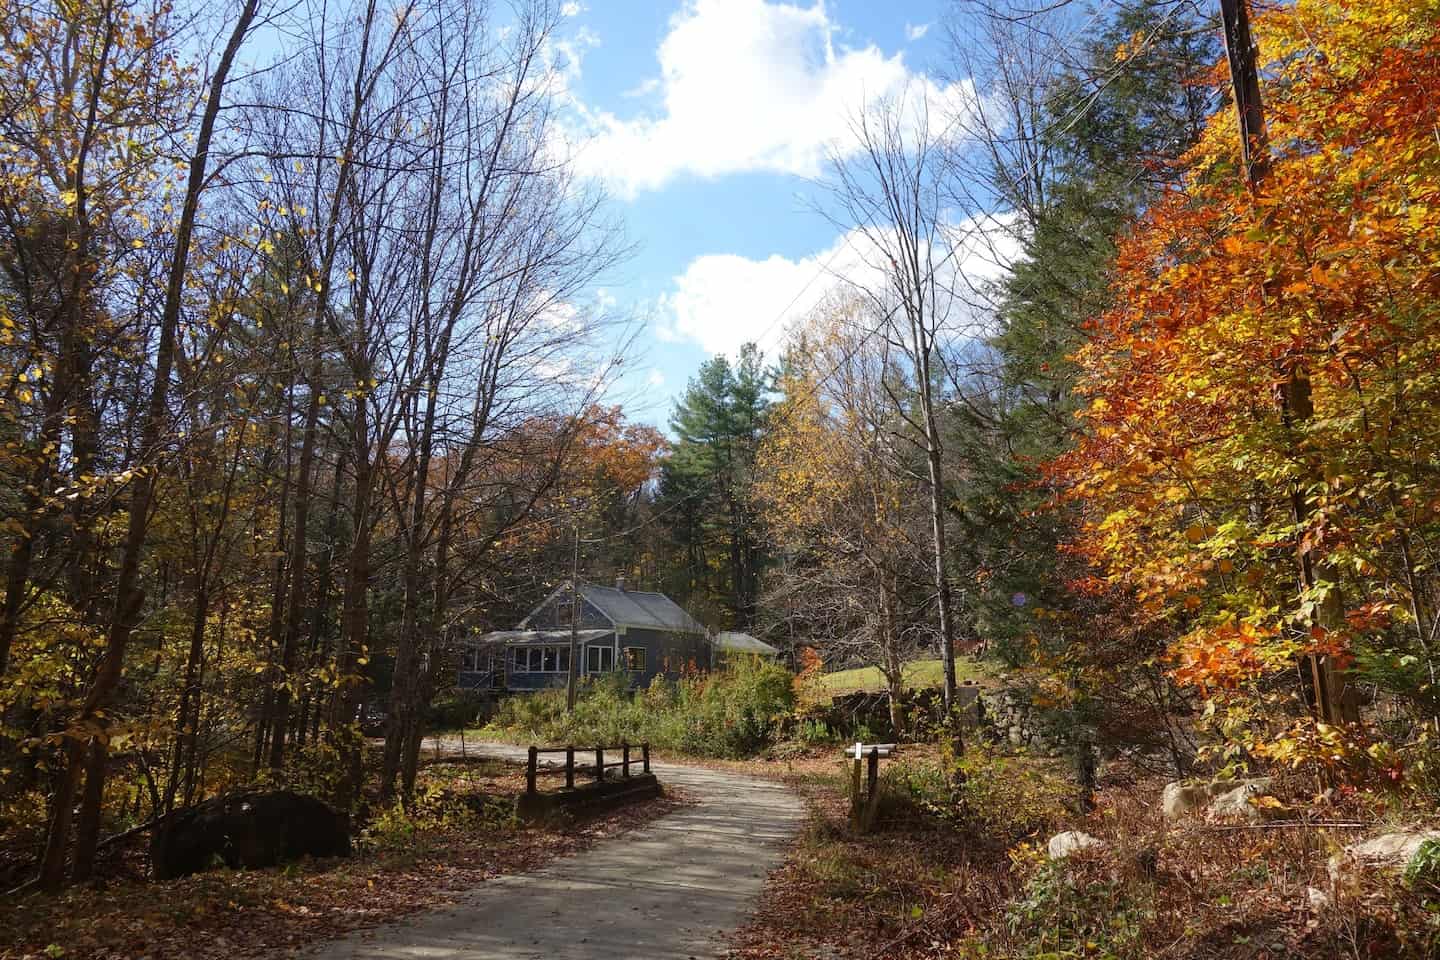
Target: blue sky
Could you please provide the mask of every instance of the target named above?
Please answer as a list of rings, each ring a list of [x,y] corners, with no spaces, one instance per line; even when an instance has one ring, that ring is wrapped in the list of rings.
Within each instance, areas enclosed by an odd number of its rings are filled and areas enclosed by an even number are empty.
[[[763,0],[684,0],[680,2],[582,0],[566,4],[567,20],[556,41],[565,63],[567,117],[582,172],[605,181],[638,252],[608,282],[601,298],[645,320],[640,353],[627,356],[627,371],[616,392],[633,419],[664,425],[673,401],[704,359],[760,336],[771,355],[781,328],[811,307],[832,283],[824,271],[841,259],[844,241],[834,226],[811,207],[827,146],[845,144],[845,124],[864,101],[919,85],[941,90],[932,68],[943,58],[942,0],[831,0],[814,3],[768,3]]]

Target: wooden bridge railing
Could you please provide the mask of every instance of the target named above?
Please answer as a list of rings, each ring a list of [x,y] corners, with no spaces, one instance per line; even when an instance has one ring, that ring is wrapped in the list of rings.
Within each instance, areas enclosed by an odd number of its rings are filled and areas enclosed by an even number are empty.
[[[632,760],[633,745],[626,743],[608,746],[598,745],[592,748],[579,748],[585,753],[593,753],[594,764],[576,764],[577,748],[572,745],[542,748],[534,746],[529,747],[526,780],[526,793],[533,796],[538,792],[537,783],[539,756],[547,754],[565,754],[564,769],[567,789],[575,789],[576,774],[592,775],[597,783],[604,780],[606,770],[620,768],[624,779],[632,777],[631,767],[637,763],[641,765],[643,774],[650,775],[650,744],[644,741],[640,746],[640,760]],[[618,761],[606,762],[604,753],[608,750],[620,750],[622,759]]]

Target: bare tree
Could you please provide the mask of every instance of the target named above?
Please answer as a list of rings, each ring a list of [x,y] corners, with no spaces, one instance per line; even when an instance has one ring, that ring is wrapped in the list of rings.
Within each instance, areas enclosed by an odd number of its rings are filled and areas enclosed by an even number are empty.
[[[835,150],[831,158],[832,179],[827,186],[835,208],[827,213],[839,228],[849,231],[850,243],[865,267],[841,278],[865,300],[878,322],[873,334],[906,365],[906,389],[894,380],[884,384],[895,410],[923,457],[931,526],[933,587],[944,673],[943,696],[946,710],[952,705],[956,689],[953,593],[948,572],[945,460],[939,420],[942,352],[947,341],[964,335],[967,319],[953,295],[960,242],[945,217],[942,135],[932,122],[932,107],[926,90],[915,86],[898,96],[866,105],[850,125],[854,151]]]
[[[772,614],[771,629],[783,629],[820,649],[829,663],[876,665],[886,682],[892,726],[897,736],[904,736],[903,696],[905,663],[934,640],[934,631],[926,628],[924,613],[933,590],[929,513],[910,496],[914,476],[894,438],[899,420],[885,380],[897,377],[882,342],[871,336],[876,321],[867,305],[840,291],[820,304],[792,339],[779,383],[785,395],[775,427],[762,444],[760,496],[772,528],[784,544],[780,568],[770,582],[766,607]]]
[[[401,568],[403,599],[381,781],[384,794],[393,792],[398,772],[408,797],[419,751],[420,711],[428,701],[447,631],[459,513],[492,444],[561,405],[569,405],[572,419],[588,406],[608,361],[586,360],[580,349],[597,325],[570,305],[624,252],[603,215],[603,197],[575,180],[566,158],[556,155],[549,41],[559,19],[559,6],[542,1],[520,8],[512,31],[494,31],[486,3],[436,3],[416,13],[444,28],[428,32],[406,64],[414,102],[410,122],[426,153],[412,180],[417,210],[407,252],[417,266],[406,349],[417,358],[415,382],[399,401],[403,459],[384,478],[404,553]],[[545,470],[520,492],[507,523],[522,518],[549,485]]]

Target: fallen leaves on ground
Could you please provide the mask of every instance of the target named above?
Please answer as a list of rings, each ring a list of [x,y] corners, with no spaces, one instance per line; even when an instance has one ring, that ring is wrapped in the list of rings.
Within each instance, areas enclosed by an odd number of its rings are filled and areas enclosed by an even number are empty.
[[[419,831],[402,849],[362,850],[349,859],[300,862],[271,869],[244,871],[221,869],[165,883],[125,879],[102,888],[80,887],[53,897],[33,896],[0,908],[0,960],[118,960],[145,956],[149,960],[226,960],[285,956],[294,948],[453,902],[456,895],[498,875],[525,872],[651,822],[692,800],[673,791],[664,796],[569,825],[523,826],[513,821],[482,823],[479,830],[448,827]],[[523,767],[496,763],[447,764],[446,785],[498,797],[514,796],[524,789]]]

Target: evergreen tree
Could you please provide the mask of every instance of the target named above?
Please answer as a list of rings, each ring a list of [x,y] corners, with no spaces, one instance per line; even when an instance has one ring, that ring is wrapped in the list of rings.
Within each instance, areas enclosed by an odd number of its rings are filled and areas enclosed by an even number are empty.
[[[960,541],[978,583],[969,603],[978,635],[996,641],[1012,657],[1021,655],[1017,645],[1033,638],[1035,607],[1053,610],[1066,604],[1065,578],[1074,571],[1056,552],[1065,518],[1040,509],[1048,498],[1038,467],[1070,445],[1075,368],[1068,358],[1083,340],[1085,322],[1108,306],[1108,271],[1119,236],[1147,205],[1179,176],[1174,162],[1194,143],[1214,105],[1210,89],[1194,82],[1221,55],[1213,34],[1194,12],[1168,18],[1164,30],[1155,31],[1153,9],[1121,8],[1085,48],[1079,63],[1037,94],[1041,115],[1036,134],[1043,142],[1047,175],[1025,204],[1018,195],[1006,198],[1015,209],[1029,209],[1021,254],[998,289],[997,330],[987,347],[999,370],[999,381],[953,409],[947,446],[964,467],[956,502],[966,534]],[[998,190],[1023,181],[1014,171],[996,169],[992,179]]]
[[[760,351],[752,344],[745,345],[735,365],[722,355],[705,363],[678,402],[669,422],[675,445],[662,468],[658,502],[678,562],[666,578],[665,588],[703,618],[718,624],[746,629],[755,623],[760,573],[765,557],[752,495],[756,457],[769,409],[769,380]]]

